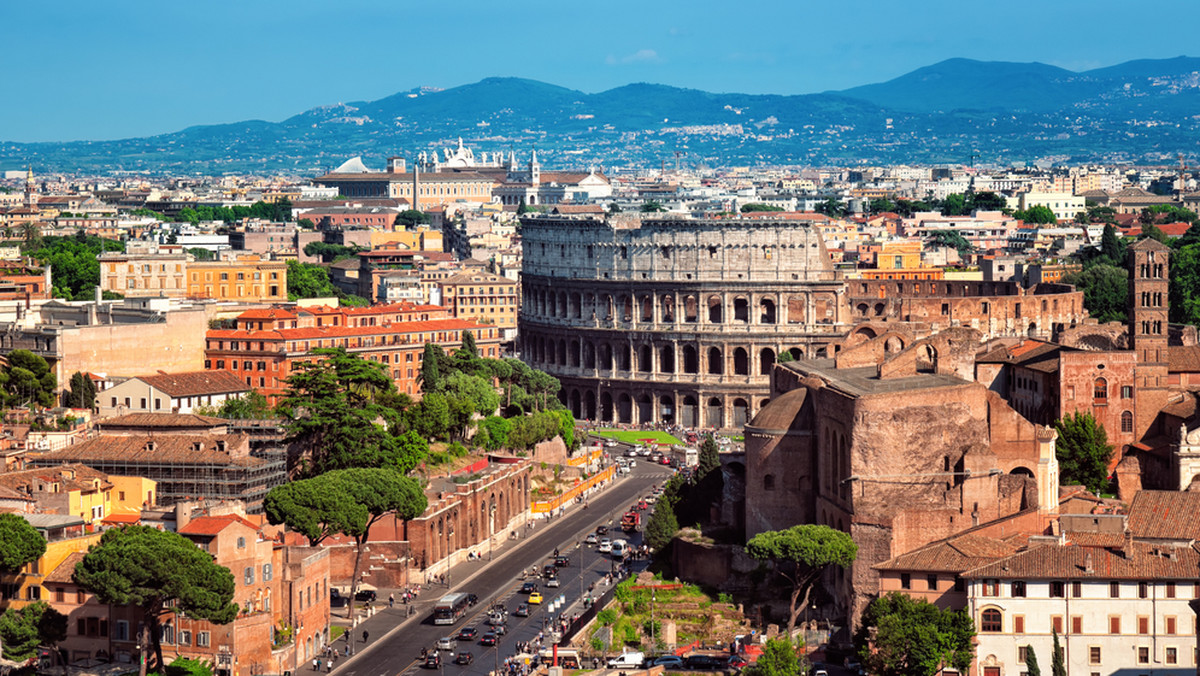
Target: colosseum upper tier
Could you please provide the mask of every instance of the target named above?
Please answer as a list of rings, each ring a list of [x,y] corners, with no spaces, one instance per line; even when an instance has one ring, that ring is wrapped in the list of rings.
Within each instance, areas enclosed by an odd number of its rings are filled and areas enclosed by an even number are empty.
[[[739,428],[767,403],[771,370],[781,349],[798,356],[824,357],[847,334],[851,320],[845,285],[834,269],[818,230],[805,223],[742,219],[652,219],[618,215],[605,220],[538,215],[522,218],[523,267],[520,345],[524,361],[557,377],[562,383],[561,397],[577,417],[612,422],[665,422],[692,427]]]

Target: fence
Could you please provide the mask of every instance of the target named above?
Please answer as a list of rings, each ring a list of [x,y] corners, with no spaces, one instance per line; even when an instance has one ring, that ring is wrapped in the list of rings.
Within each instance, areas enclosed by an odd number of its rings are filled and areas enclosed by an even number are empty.
[[[542,514],[551,512],[575,499],[580,495],[602,482],[612,480],[615,475],[615,467],[611,466],[593,476],[581,482],[562,494],[548,501],[536,501],[531,504],[531,512],[535,514]]]

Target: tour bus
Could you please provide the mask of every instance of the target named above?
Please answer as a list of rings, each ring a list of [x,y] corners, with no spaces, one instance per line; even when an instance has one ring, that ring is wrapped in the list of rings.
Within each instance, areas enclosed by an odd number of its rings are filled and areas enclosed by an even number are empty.
[[[567,669],[579,669],[581,666],[579,651],[575,649],[568,649],[561,648],[557,649],[558,666]],[[542,648],[538,654],[540,664],[551,665],[554,658],[554,650],[551,648]]]
[[[465,593],[453,593],[443,596],[435,605],[433,613],[433,625],[453,625],[463,618],[470,606],[469,595]]]

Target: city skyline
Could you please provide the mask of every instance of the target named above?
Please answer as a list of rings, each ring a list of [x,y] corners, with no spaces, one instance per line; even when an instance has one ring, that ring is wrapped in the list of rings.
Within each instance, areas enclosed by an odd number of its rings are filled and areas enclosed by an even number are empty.
[[[938,0],[915,8],[857,2],[848,7],[784,5],[759,2],[742,5],[735,20],[716,3],[640,6],[620,2],[601,13],[537,2],[500,6],[475,2],[413,6],[363,0],[335,8],[310,2],[178,5],[127,2],[117,11],[72,1],[54,6],[10,5],[1,10],[4,42],[22,63],[8,75],[14,87],[38,94],[0,113],[0,140],[14,142],[100,140],[165,133],[193,126],[257,119],[277,121],[317,106],[375,99],[422,86],[449,88],[493,76],[529,78],[591,93],[639,81],[717,92],[800,94],[842,89],[888,80],[949,58],[1044,63],[1076,72],[1142,58],[1169,58],[1186,53],[1188,18],[1200,18],[1200,8],[1180,2],[1155,15],[1134,13],[1114,2],[1017,3],[1002,15]],[[1125,35],[1154,35],[1154,40],[1102,40],[1117,11]],[[1036,25],[1069,27],[1050,40]],[[561,39],[582,29],[594,39]],[[567,45],[573,55],[563,59],[557,45]],[[846,18],[870,17],[847,26]]]

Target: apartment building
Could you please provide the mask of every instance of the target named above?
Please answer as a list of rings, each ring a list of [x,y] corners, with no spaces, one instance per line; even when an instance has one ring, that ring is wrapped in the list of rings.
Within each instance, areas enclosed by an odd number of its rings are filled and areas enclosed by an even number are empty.
[[[437,282],[442,301],[452,309],[454,317],[499,327],[505,340],[515,338],[517,323],[518,299],[516,282],[492,273],[480,270],[458,274]]]
[[[219,300],[270,302],[287,302],[287,266],[285,261],[264,259],[256,254],[240,254],[229,260],[207,261],[196,261],[188,264],[188,277],[186,295],[193,298],[211,298]]]

